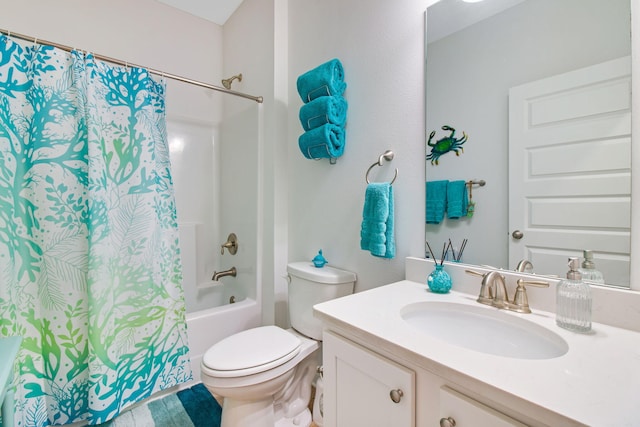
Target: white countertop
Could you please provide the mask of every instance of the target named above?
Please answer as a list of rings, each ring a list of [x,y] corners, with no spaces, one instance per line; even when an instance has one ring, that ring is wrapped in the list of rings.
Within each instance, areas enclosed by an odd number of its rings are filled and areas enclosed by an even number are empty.
[[[344,331],[370,341],[372,348],[380,348],[407,362],[426,369],[447,379],[453,378],[459,382],[476,383],[488,389],[515,396],[524,403],[521,408],[544,408],[554,414],[588,426],[601,427],[609,426],[624,427],[640,426],[640,333],[597,323],[593,323],[591,334],[578,334],[556,327],[554,313],[538,311],[532,306],[532,314],[520,314],[502,310],[506,314],[526,319],[549,329],[563,338],[569,345],[568,353],[556,358],[540,360],[517,359],[491,355],[455,346],[427,335],[406,323],[401,317],[401,309],[408,304],[423,301],[438,301],[468,304],[492,310],[497,309],[476,303],[476,296],[453,291],[447,294],[433,294],[425,284],[405,280],[313,306],[314,315],[323,321],[328,328]]]

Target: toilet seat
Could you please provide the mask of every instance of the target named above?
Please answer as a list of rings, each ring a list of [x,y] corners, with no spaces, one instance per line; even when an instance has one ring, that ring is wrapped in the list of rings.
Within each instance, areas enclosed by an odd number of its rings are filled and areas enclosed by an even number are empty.
[[[239,377],[252,375],[272,369],[284,364],[295,357],[300,351],[302,343],[298,337],[276,326],[263,326],[241,332],[226,338],[211,347],[203,356],[202,365],[207,368],[208,374],[222,378]]]

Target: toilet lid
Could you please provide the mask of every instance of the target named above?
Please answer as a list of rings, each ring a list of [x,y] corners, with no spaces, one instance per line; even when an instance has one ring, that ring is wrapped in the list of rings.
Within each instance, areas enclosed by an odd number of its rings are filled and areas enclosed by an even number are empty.
[[[204,355],[202,361],[203,365],[212,370],[228,372],[237,371],[234,376],[249,375],[276,367],[290,360],[297,355],[300,350],[301,342],[298,337],[276,326],[264,326],[247,330],[227,337],[211,347]]]

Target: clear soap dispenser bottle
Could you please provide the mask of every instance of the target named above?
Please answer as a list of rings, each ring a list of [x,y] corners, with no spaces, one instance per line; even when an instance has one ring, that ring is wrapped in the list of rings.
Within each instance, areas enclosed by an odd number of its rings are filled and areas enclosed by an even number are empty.
[[[592,300],[590,286],[582,280],[581,273],[578,271],[580,267],[579,259],[575,257],[570,257],[568,264],[570,269],[567,273],[567,277],[558,283],[556,295],[556,324],[563,328],[577,332],[587,332],[591,330],[591,322]]]
[[[604,283],[603,273],[596,269],[593,259],[593,252],[590,250],[583,250],[584,261],[582,262],[582,266],[579,270],[582,275],[582,280],[598,283]]]

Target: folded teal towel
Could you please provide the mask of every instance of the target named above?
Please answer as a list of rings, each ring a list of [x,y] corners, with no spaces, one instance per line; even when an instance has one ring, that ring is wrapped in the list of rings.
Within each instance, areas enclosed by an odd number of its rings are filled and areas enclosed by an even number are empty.
[[[467,215],[468,199],[467,190],[465,181],[450,181],[447,187],[447,216],[451,219],[458,219]]]
[[[330,158],[336,158],[341,156],[344,152],[345,138],[345,133],[342,127],[332,124],[326,124],[306,132],[299,137],[299,147],[304,156],[309,159]]]
[[[301,107],[299,113],[299,119],[305,131],[318,127],[324,124],[329,123],[344,127],[346,119],[348,106],[347,101],[341,96],[337,95],[335,96],[324,96],[317,98]]]
[[[426,223],[431,224],[438,224],[443,220],[446,209],[447,192],[448,180],[440,180],[438,181],[426,181]]]
[[[337,59],[333,59],[299,76],[297,80],[297,90],[303,102],[307,103],[321,96],[342,95],[347,86],[344,80],[344,70],[341,62]]]
[[[390,183],[371,183],[366,188],[361,231],[361,239],[360,243],[361,249],[370,251],[372,255],[385,258],[393,258],[395,254],[394,223],[394,211],[393,190]]]

